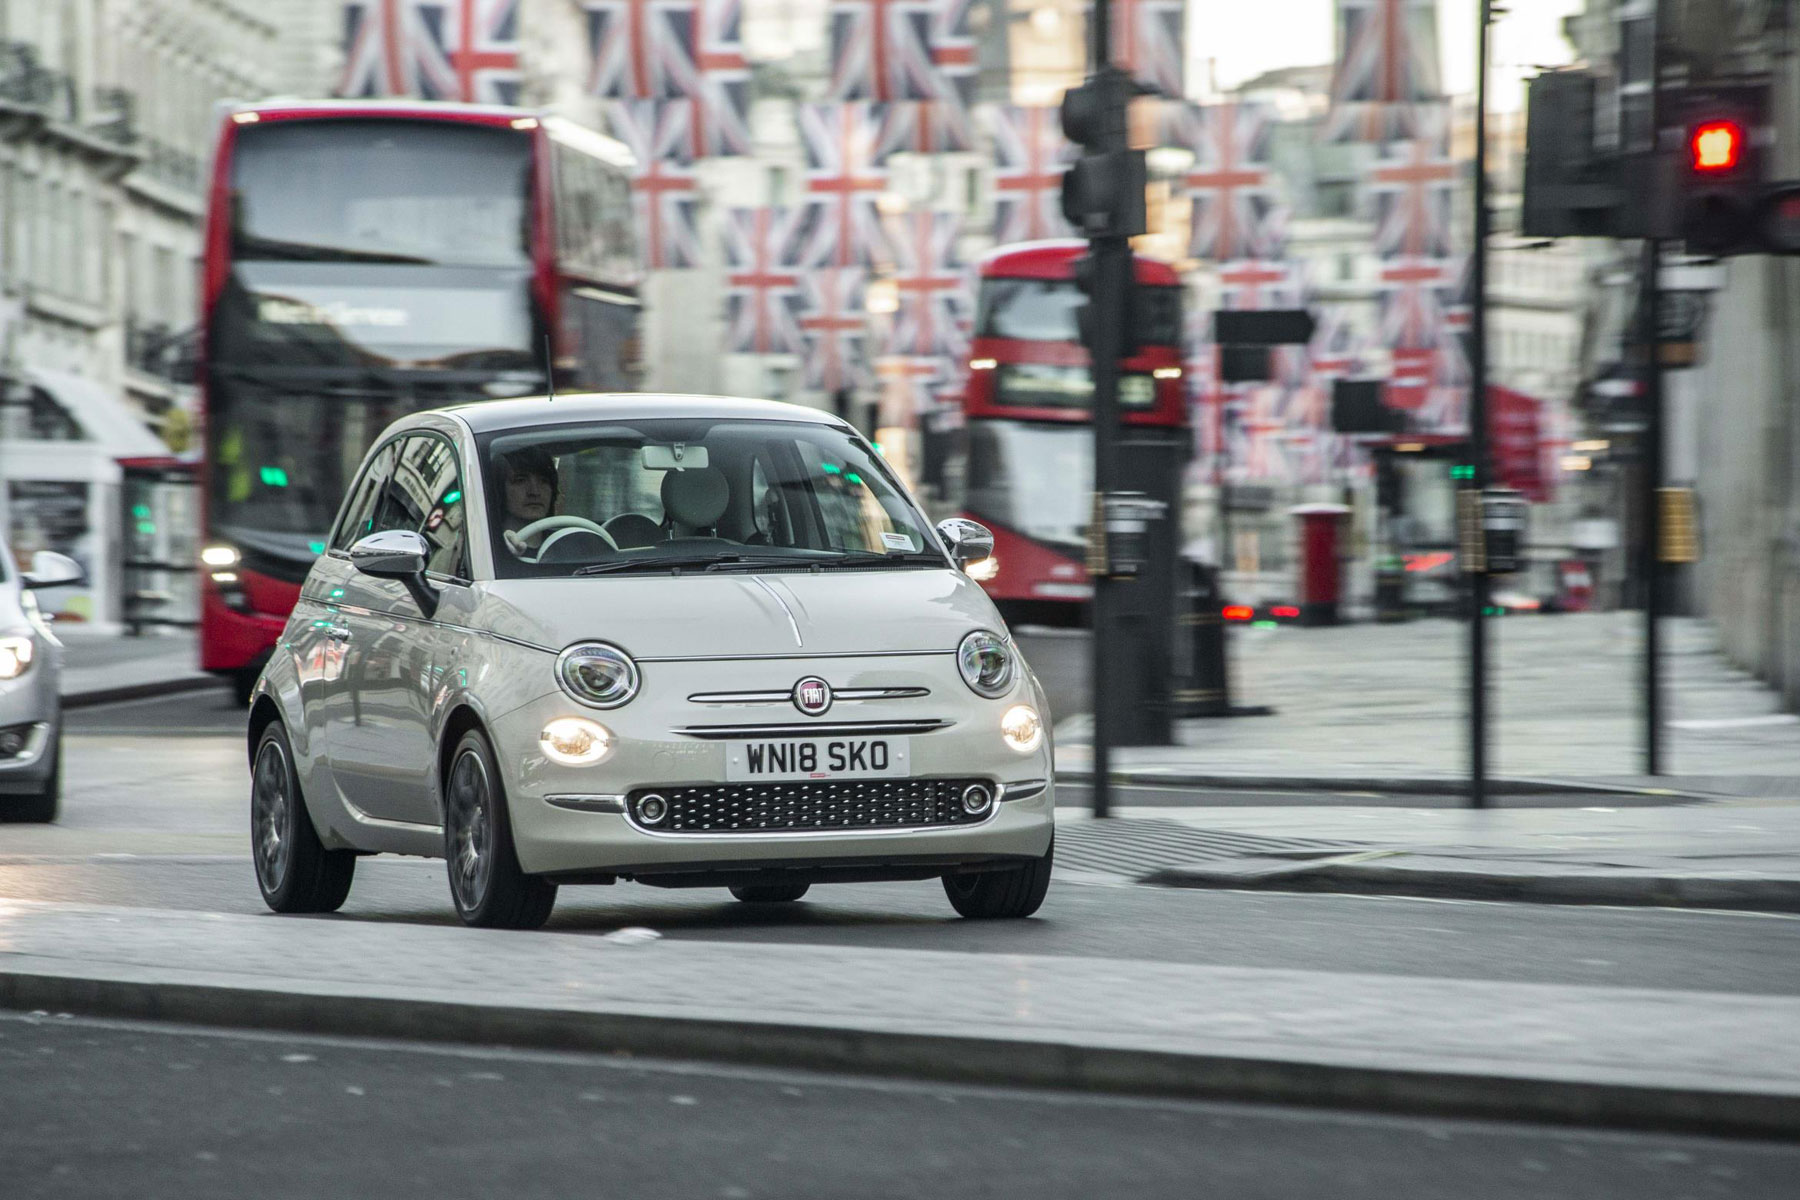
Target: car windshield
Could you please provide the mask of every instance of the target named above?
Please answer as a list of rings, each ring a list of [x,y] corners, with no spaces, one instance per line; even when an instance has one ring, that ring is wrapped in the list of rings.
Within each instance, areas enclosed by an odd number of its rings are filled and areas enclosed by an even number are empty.
[[[655,418],[586,425],[554,425],[487,435],[479,441],[496,573],[500,578],[642,571],[944,567],[948,563],[929,525],[876,452],[865,441],[838,427],[802,422]]]

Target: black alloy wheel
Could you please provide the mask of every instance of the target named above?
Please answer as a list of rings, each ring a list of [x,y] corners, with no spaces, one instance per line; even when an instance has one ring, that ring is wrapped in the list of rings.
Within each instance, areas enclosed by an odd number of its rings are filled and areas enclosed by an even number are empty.
[[[455,749],[445,789],[445,831],[447,868],[452,898],[461,921],[472,927],[534,929],[543,926],[556,902],[557,886],[538,877],[525,874],[518,863],[502,786],[489,741],[478,729],[463,734]]]
[[[971,874],[946,874],[942,880],[947,897],[958,914],[966,918],[987,919],[1014,919],[1028,917],[1037,911],[1045,898],[1053,867],[1054,843],[1054,838],[1042,857],[1019,867]]]
[[[281,721],[272,721],[260,737],[252,770],[251,821],[252,854],[258,885],[268,907],[279,913],[320,913],[336,911],[345,902],[353,881],[357,855],[353,851],[325,849],[308,813],[293,764],[292,749]]]

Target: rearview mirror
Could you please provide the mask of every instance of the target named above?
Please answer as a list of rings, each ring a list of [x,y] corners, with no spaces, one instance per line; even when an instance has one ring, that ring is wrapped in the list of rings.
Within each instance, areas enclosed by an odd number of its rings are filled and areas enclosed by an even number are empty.
[[[21,583],[25,589],[38,589],[76,584],[84,580],[84,571],[78,562],[66,555],[52,551],[37,551],[33,558],[30,570],[21,574]]]
[[[430,546],[423,536],[412,530],[388,530],[367,535],[353,544],[350,550],[351,563],[359,572],[377,578],[397,580],[404,583],[426,617],[435,613],[439,594],[426,583],[424,576],[430,553]]]
[[[709,454],[707,446],[682,443],[659,444],[647,442],[642,449],[642,461],[645,469],[660,471],[696,469],[703,469],[709,467]]]
[[[994,550],[994,537],[990,530],[978,522],[965,518],[949,518],[936,525],[936,532],[955,563],[960,567],[991,557]]]

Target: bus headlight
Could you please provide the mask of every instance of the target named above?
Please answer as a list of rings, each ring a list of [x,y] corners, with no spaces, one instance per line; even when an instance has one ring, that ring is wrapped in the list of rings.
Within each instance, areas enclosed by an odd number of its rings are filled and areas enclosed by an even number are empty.
[[[1038,748],[1043,738],[1042,720],[1036,710],[1029,705],[1019,704],[1009,708],[1002,717],[1000,724],[1002,734],[1009,747],[1020,753],[1029,753]]]
[[[540,733],[540,747],[548,758],[557,763],[567,766],[584,766],[600,762],[609,754],[613,744],[613,737],[610,731],[598,723],[582,717],[564,717],[550,720]]]
[[[557,663],[557,679],[567,693],[582,703],[601,708],[616,708],[630,701],[639,690],[639,673],[634,661],[623,651],[606,643],[590,642],[572,646],[562,652]]]
[[[0,680],[9,680],[18,678],[28,670],[35,656],[35,645],[31,638],[23,636],[0,636]]]
[[[978,630],[967,634],[959,646],[957,656],[959,670],[966,684],[979,695],[989,698],[997,698],[1005,693],[1012,684],[1014,673],[1014,653],[1005,639],[990,631]]]
[[[224,544],[208,545],[200,551],[200,557],[203,564],[209,568],[224,569],[236,566],[241,561],[241,554],[235,547]]]

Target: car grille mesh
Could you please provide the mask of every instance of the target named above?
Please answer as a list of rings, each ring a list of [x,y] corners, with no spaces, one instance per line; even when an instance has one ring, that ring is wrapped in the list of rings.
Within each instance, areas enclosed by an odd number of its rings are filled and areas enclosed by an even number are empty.
[[[835,781],[800,781],[641,789],[630,794],[630,813],[635,822],[658,832],[716,834],[945,827],[978,824],[991,816],[992,807],[973,814],[966,811],[961,800],[965,788],[977,783],[992,791],[989,781],[972,778],[952,779],[886,779]],[[643,819],[641,805],[645,796],[660,796],[667,804],[667,816],[655,824]]]

